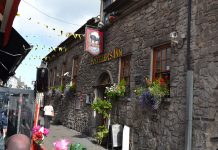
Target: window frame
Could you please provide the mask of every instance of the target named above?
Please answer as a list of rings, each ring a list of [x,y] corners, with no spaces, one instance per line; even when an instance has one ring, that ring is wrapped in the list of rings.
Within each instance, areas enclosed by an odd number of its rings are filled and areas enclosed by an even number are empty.
[[[77,87],[77,80],[79,69],[80,64],[81,60],[82,59],[78,56],[76,56],[71,59],[73,59],[72,66],[71,77],[72,85],[74,83]],[[76,67],[77,64],[77,69]]]
[[[168,44],[164,44],[153,48],[153,52],[152,65],[152,81],[156,79],[157,78],[156,75],[157,74],[170,73],[171,59],[171,54],[172,50],[171,45],[170,43],[166,43]],[[157,62],[158,64],[158,52],[161,51],[160,61],[161,71],[157,71],[158,69]],[[162,58],[162,51],[165,50],[165,59]],[[165,63],[165,67],[163,68],[165,68],[163,71],[162,61],[166,62]],[[166,69],[167,65],[167,61],[169,60],[169,69]],[[169,58],[166,57],[168,57],[167,54],[168,49],[170,49],[169,56]]]
[[[51,89],[53,82],[53,70],[51,68],[50,71],[49,78],[50,76],[49,81],[49,86]]]
[[[131,70],[131,56],[132,58],[131,54],[127,54],[123,56],[118,60],[120,60],[119,63],[119,75],[118,80],[119,78],[118,82],[119,82],[123,79],[125,80],[126,84],[126,90],[127,88],[128,90],[127,92],[127,89],[125,94],[127,97],[130,97],[131,91],[130,93],[131,89],[130,91],[130,86]],[[123,67],[123,60],[127,58],[128,60],[128,75],[125,74],[125,69]],[[127,83],[126,78],[128,78],[128,82]],[[124,66],[126,66],[125,64]]]
[[[53,81],[52,86],[55,86],[56,80],[57,67],[54,68],[53,77]]]
[[[112,0],[103,0],[103,10],[109,6],[115,1]]]
[[[169,95],[165,96],[169,98],[170,96],[170,79],[171,65],[172,61],[171,63],[172,53],[172,48],[170,43],[166,43],[168,44],[164,44],[153,48],[152,63],[152,81],[153,81],[159,78],[160,76],[160,74],[162,79],[163,78],[166,84],[169,91]],[[157,69],[158,68],[157,63],[158,55],[158,51],[161,51],[160,61],[164,60],[166,63],[168,59],[169,60],[169,64],[165,63],[164,70],[162,70],[163,68],[162,63],[160,63],[161,65],[160,64],[161,68],[161,71],[158,72]],[[164,51],[165,49],[165,59],[162,58],[162,51]],[[156,74],[159,74],[158,76],[158,78]],[[167,69],[167,65],[169,66]],[[169,49],[169,53],[168,51]]]
[[[64,74],[66,71],[66,67],[67,67],[65,62],[63,62],[62,65],[61,80],[61,86],[65,86],[65,79]]]

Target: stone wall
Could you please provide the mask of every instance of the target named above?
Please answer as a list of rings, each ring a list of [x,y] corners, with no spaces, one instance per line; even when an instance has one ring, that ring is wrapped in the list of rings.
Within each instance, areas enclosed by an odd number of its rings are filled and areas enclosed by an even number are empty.
[[[192,45],[192,55],[194,75],[194,94],[193,129],[193,150],[206,149],[218,149],[218,141],[213,139],[218,138],[218,132],[217,128],[218,124],[218,108],[218,73],[218,48],[217,50],[218,42],[218,2],[211,0],[197,1],[193,1],[194,5],[192,17],[193,20],[192,25],[192,38],[193,36]]]
[[[130,99],[123,98],[118,101],[113,102],[113,109],[111,113],[111,124],[117,123],[130,126],[131,130],[130,140],[132,149],[137,150],[184,150],[185,140],[186,116],[185,90],[186,60],[186,39],[182,48],[178,49],[177,47],[172,48],[171,61],[170,97],[163,103],[158,111],[153,111],[147,107],[139,105],[139,98],[134,95],[133,90],[136,88],[135,81],[136,76],[149,76],[151,68],[152,48],[165,43],[170,43],[170,39],[169,34],[174,31],[178,31],[179,35],[187,33],[187,0],[174,1],[154,0],[145,5],[142,5],[130,13],[125,13],[131,6],[124,6],[119,10],[124,13],[115,23],[104,29],[104,49],[106,53],[117,47],[123,50],[124,54],[131,54],[130,73],[130,82],[131,94]],[[205,0],[201,1],[193,0],[192,28],[191,53],[191,63],[194,74],[194,94],[193,139],[193,149],[197,150],[216,149],[218,144],[212,138],[218,136],[216,128],[217,122],[217,100],[218,74],[217,70],[218,66],[217,62],[218,58],[217,47],[218,43],[217,8],[217,2],[212,0]],[[98,79],[101,74],[106,71],[110,72],[112,76],[113,82],[118,82],[119,59],[117,59],[95,65],[91,65],[91,55],[83,51],[84,47],[83,39],[81,42],[73,40],[69,46],[70,50],[56,59],[48,65],[49,69],[57,66],[59,74],[62,63],[67,61],[67,71],[71,72],[72,66],[72,57],[78,55],[81,57],[81,61],[78,74],[78,83],[77,92],[84,94],[88,94],[93,93]],[[93,112],[89,104],[84,103],[80,110],[75,109],[75,102],[78,96],[68,95],[53,100],[55,107],[60,115],[59,117],[63,125],[89,135],[93,135],[93,129],[95,127]]]
[[[145,149],[152,150],[156,149],[183,150],[185,141],[185,71],[185,55],[186,47],[185,43],[182,49],[173,49],[172,52],[171,77],[171,91],[169,99],[170,103],[163,103],[158,111],[154,112],[147,107],[141,107],[139,103],[139,98],[132,93],[131,94],[131,101],[129,102],[126,100],[115,103],[112,113],[112,123],[116,123],[125,124],[131,127],[131,142],[132,148],[138,150]],[[106,47],[115,46],[121,46],[123,50],[132,52],[131,71],[131,91],[133,91],[135,87],[135,77],[139,75],[146,76],[150,76],[151,56],[153,47],[170,42],[169,36],[170,32],[177,31],[179,34],[186,33],[186,26],[187,22],[186,17],[187,13],[187,9],[185,1],[153,1],[148,4],[138,9],[115,23],[107,30],[105,39]]]

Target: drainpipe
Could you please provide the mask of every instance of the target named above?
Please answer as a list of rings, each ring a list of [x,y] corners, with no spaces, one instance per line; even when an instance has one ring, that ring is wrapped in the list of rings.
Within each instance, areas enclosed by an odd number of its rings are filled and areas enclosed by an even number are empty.
[[[186,59],[187,57],[186,63],[187,61],[186,67],[187,65],[186,80],[186,116],[186,127],[185,144],[185,150],[191,150],[192,148],[192,119],[193,113],[192,115],[193,109],[193,71],[191,68],[191,55],[190,51],[191,35],[191,24],[192,6],[192,0],[188,0],[188,15],[187,32],[187,54]]]

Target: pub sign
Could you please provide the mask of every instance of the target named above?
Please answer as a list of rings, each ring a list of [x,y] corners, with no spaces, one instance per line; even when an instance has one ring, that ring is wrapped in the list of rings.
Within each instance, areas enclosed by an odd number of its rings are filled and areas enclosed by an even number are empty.
[[[93,28],[89,27],[86,27],[85,40],[86,40],[85,43],[85,51],[86,51],[93,55],[94,56],[96,56],[103,52],[103,32],[98,30],[98,29]]]

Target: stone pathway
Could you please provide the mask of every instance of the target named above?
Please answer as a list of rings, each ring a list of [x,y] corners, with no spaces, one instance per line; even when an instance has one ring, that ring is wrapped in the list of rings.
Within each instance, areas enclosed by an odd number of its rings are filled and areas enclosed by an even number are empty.
[[[63,126],[61,125],[51,125],[50,130],[49,128],[50,133],[49,133],[48,137],[45,138],[44,143],[46,150],[52,150],[54,149],[53,144],[56,140],[62,139],[64,138],[69,139],[72,144],[80,143],[81,144],[89,150],[106,150],[106,149],[92,142],[93,140],[93,139],[82,134],[81,133]],[[43,118],[40,118],[41,122],[42,125],[43,123]]]

